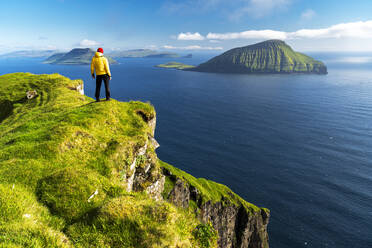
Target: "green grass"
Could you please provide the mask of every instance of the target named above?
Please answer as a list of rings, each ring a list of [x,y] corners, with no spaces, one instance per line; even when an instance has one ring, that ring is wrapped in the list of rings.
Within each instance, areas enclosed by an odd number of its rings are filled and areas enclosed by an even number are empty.
[[[156,66],[156,67],[172,69],[177,69],[181,70],[186,69],[195,68],[195,66],[191,65],[187,65],[182,63],[176,62],[171,62],[164,64],[160,64]]]
[[[165,201],[155,201],[142,194],[127,194],[120,197],[112,199],[103,206],[94,217],[86,221],[77,222],[69,227],[67,232],[77,247],[96,247],[97,243],[102,247],[141,247],[145,248],[182,247],[199,247],[198,242],[198,237],[193,236],[193,231],[197,225],[195,220],[192,214],[180,209]]]
[[[69,242],[65,235],[57,230],[62,228],[64,225],[64,220],[50,214],[48,209],[37,201],[36,196],[25,188],[19,185],[0,184],[0,247],[68,247]]]
[[[193,234],[195,238],[199,241],[200,246],[203,248],[208,248],[213,247],[216,245],[217,241],[217,231],[215,230],[214,229],[211,223],[210,222],[206,224],[200,224],[193,230]]]
[[[36,193],[40,201],[50,208],[53,214],[60,216],[69,222],[83,217],[84,214],[87,214],[101,206],[106,198],[111,186],[108,179],[91,170],[69,167],[67,167],[39,180]]]
[[[36,75],[28,73],[14,73],[0,76],[0,102],[1,106],[0,145],[0,247],[110,247],[124,246],[133,247],[199,247],[198,242],[192,234],[192,230],[200,223],[190,211],[178,208],[164,201],[156,202],[144,193],[126,193],[125,175],[134,158],[135,152],[146,144],[152,131],[151,127],[146,123],[157,115],[152,104],[133,101],[129,102],[103,101],[98,103],[74,90],[82,81],[69,79],[58,74],[46,75]],[[154,149],[150,144],[146,154],[138,159],[139,166],[149,159],[157,159]],[[161,166],[154,162],[150,180],[154,178],[161,172]],[[29,90],[36,90],[38,94],[35,98],[28,100],[25,93]],[[88,201],[95,191],[99,192]]]
[[[180,178],[190,185],[195,187],[200,193],[201,197],[201,204],[210,201],[213,203],[218,202],[222,202],[222,204],[230,205],[233,204],[237,206],[242,204],[248,211],[252,213],[261,211],[262,208],[260,208],[251,203],[247,202],[239,196],[226,186],[204,178],[196,178],[189,174],[175,167],[164,162],[159,160],[160,166],[161,166],[168,170],[174,175],[179,178]],[[166,179],[165,188],[164,193],[171,188],[172,182],[170,178]],[[266,211],[270,210],[264,209]]]

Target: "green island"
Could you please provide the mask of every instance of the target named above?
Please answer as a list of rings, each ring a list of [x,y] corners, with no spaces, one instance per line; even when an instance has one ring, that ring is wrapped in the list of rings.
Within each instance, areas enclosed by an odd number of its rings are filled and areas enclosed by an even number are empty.
[[[208,61],[193,68],[185,69],[186,70],[202,72],[223,73],[261,74],[290,74],[294,73],[313,74],[327,74],[327,68],[323,62],[314,59],[304,54],[295,51],[283,41],[279,40],[269,40],[244,47],[235,48],[225,52],[222,54],[213,58]]]
[[[177,62],[169,62],[165,64],[160,64],[155,66],[161,68],[176,69],[181,70],[195,68],[195,66],[191,65],[189,65]]]
[[[155,149],[159,146],[154,137],[156,122],[156,113],[152,104],[135,101],[121,102],[115,100],[96,102],[82,93],[83,84],[82,80],[71,80],[58,74],[13,73],[0,76],[0,247],[139,247],[144,248],[183,247],[244,247],[263,248],[268,247],[267,227],[270,215],[270,211],[247,202],[224,185],[202,178],[197,178],[158,159]]]
[[[76,48],[66,53],[57,53],[52,55],[44,60],[43,63],[48,64],[54,64],[73,65],[90,64],[93,56],[95,55],[95,51],[93,49],[87,48]],[[117,64],[118,62],[110,57],[105,55],[104,55],[108,60],[109,64]]]

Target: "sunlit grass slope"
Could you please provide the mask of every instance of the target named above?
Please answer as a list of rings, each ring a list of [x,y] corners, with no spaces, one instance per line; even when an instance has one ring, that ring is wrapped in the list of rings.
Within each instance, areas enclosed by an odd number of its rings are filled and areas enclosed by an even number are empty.
[[[207,242],[204,233],[214,233],[195,231],[200,222],[190,211],[176,207],[166,201],[155,201],[144,192],[132,193],[126,192],[123,178],[134,158],[135,151],[147,143],[151,129],[144,119],[156,116],[154,109],[149,103],[108,101],[96,103],[90,98],[79,94],[75,89],[83,82],[79,80],[71,80],[58,74],[48,75],[35,75],[28,73],[16,73],[0,76],[0,247],[216,247],[215,236],[209,234]],[[38,96],[32,99],[26,99],[26,92],[30,90],[37,90]],[[155,163],[154,173],[160,173],[161,163]],[[155,156],[154,149],[150,147],[149,152]]]

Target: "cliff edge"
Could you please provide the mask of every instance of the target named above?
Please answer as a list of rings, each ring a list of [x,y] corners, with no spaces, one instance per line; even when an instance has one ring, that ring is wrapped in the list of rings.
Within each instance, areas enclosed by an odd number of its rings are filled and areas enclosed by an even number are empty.
[[[269,246],[267,228],[270,212],[247,202],[224,185],[202,178],[197,178],[158,159],[155,150],[159,145],[154,137],[156,122],[156,112],[151,104],[136,101],[128,102],[109,101],[96,103],[84,94],[82,81],[69,79],[58,74],[46,75],[36,75],[28,73],[14,73],[0,76],[0,243],[13,247],[179,247],[210,247],[231,248],[240,247],[261,248]]]

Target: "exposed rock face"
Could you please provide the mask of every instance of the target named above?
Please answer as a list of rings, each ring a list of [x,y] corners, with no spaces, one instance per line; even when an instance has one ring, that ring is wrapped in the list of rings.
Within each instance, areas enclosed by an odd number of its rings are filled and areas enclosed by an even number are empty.
[[[82,95],[84,95],[84,84],[81,80],[78,81],[81,81],[80,83],[74,86],[71,86],[67,87],[71,90],[74,90],[78,92]]]
[[[225,199],[214,203],[207,201],[203,203],[202,196],[197,189],[181,179],[172,174],[169,170],[163,169],[164,174],[174,181],[174,186],[166,198],[169,201],[178,206],[186,208],[189,207],[189,201],[192,200],[196,202],[200,211],[198,213],[198,218],[206,222],[211,221],[214,227],[219,232],[218,247],[221,248],[265,248],[269,247],[267,229],[270,214],[263,209],[257,212],[251,212],[242,205],[226,204]]]
[[[148,134],[148,141],[143,147],[139,148],[136,154],[132,163],[129,167],[129,173],[127,173],[127,191],[141,191],[145,190],[153,199],[157,200],[161,200],[162,198],[161,194],[164,188],[164,184],[165,178],[158,167],[155,165],[156,161],[151,160],[148,151],[149,146],[152,146],[154,150],[160,146],[153,136],[155,131],[156,121],[156,116],[149,120],[145,119],[140,113],[138,113],[147,123],[151,129],[151,134]],[[145,166],[138,166],[137,163],[140,156],[145,157],[146,161]]]
[[[210,221],[218,232],[219,236],[218,243],[218,248],[265,248],[269,247],[268,240],[267,227],[269,219],[269,212],[264,209],[253,210],[246,207],[243,203],[235,204],[228,199],[223,198],[218,202],[205,201],[200,191],[186,180],[175,175],[164,167],[154,178],[154,170],[161,169],[150,159],[146,160],[145,165],[139,166],[137,163],[141,156],[150,157],[148,151],[150,147],[156,149],[159,145],[153,136],[155,131],[156,121],[156,116],[149,120],[142,112],[137,112],[151,128],[152,133],[148,135],[147,143],[142,147],[137,150],[134,160],[129,167],[129,173],[127,173],[127,191],[141,191],[145,190],[151,197],[157,200],[165,199],[171,202],[178,207],[189,208],[191,200],[196,203],[195,213],[200,220],[205,223]],[[173,182],[173,187],[166,196],[162,196],[166,176]],[[232,197],[235,197],[229,192]]]
[[[84,95],[84,84],[83,83],[78,85],[77,84],[76,90],[82,95]]]
[[[246,247],[258,248],[268,247],[268,243],[267,226],[269,218],[268,214],[263,209],[261,212],[252,214],[248,212],[243,206],[223,206],[221,202],[214,203],[208,202],[200,206],[201,210],[200,217],[203,221],[212,221],[214,228],[218,230],[219,236],[218,244],[220,248],[224,247],[229,248],[237,247],[241,248]]]
[[[161,192],[162,192],[164,188],[165,176],[162,176],[162,177],[146,188],[146,191],[153,199],[158,200],[162,200]]]
[[[27,99],[31,99],[37,96],[37,91],[35,90],[30,90],[32,91],[27,91],[26,94]]]
[[[186,184],[180,179],[178,178],[176,178],[175,186],[174,187],[170,193],[168,197],[170,197],[168,199],[177,206],[181,207],[186,208],[189,206],[190,195],[190,191]]]

